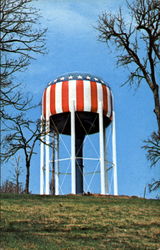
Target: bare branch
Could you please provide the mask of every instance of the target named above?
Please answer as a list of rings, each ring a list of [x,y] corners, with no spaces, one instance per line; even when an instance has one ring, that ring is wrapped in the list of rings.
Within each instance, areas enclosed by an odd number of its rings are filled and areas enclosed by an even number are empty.
[[[26,178],[26,192],[29,192],[29,184],[30,168],[31,160],[33,155],[36,154],[35,150],[35,146],[38,141],[39,141],[53,148],[53,143],[46,144],[45,139],[44,140],[45,136],[48,132],[51,137],[50,130],[46,131],[44,128],[42,132],[41,129],[41,120],[33,121],[25,118],[23,114],[23,112],[16,117],[14,119],[9,117],[8,116],[8,121],[7,126],[8,132],[2,139],[2,149],[0,154],[2,163],[3,162],[8,161],[11,157],[16,155],[16,153],[20,151],[23,152],[26,164],[26,169],[27,173]],[[45,124],[43,126],[45,129]]]
[[[23,100],[23,96],[19,90],[19,84],[13,83],[13,76],[15,76],[15,73],[21,71],[25,70],[29,64],[31,59],[34,59],[36,54],[38,53],[42,54],[45,53],[45,34],[47,29],[41,28],[39,11],[32,6],[32,0],[3,0],[1,4],[1,14],[0,18],[1,28],[0,48],[1,56],[1,60],[0,64],[1,70],[0,76],[1,80],[1,91],[0,95],[1,103],[1,114],[4,119],[5,115],[6,106],[11,105],[14,109],[23,110],[27,105],[29,100]],[[16,91],[13,89],[16,88]]]
[[[158,75],[158,68],[160,65],[160,0],[136,0],[131,3],[127,2],[127,6],[130,12],[131,20],[129,24],[127,20],[125,20],[125,14],[123,14],[121,8],[115,16],[110,13],[105,12],[100,16],[99,16],[97,28],[99,32],[99,40],[106,43],[109,47],[111,46],[116,48],[118,52],[117,61],[117,66],[126,66],[129,71],[129,75],[127,80],[123,85],[127,83],[140,86],[141,82],[146,82],[153,94],[155,108],[154,111],[155,112],[158,126],[158,132],[160,135],[160,110],[159,91],[159,87],[160,83]]]

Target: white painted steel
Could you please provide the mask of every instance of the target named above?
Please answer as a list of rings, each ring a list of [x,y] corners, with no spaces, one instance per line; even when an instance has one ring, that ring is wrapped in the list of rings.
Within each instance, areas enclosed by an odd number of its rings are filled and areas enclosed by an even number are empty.
[[[45,149],[46,149],[45,151],[46,155],[46,160],[45,158],[46,162],[45,166],[46,164],[45,171],[46,169],[45,176],[45,194],[48,195],[49,195],[49,172],[50,168],[49,170],[50,161],[49,163],[50,159],[50,155],[49,140],[49,121],[46,121],[46,142]]]
[[[118,188],[117,173],[117,163],[116,148],[116,134],[115,119],[115,112],[113,109],[112,115],[113,119],[112,124],[112,155],[113,167],[113,171],[114,187],[114,195],[118,195]]]
[[[84,110],[87,111],[91,111],[91,86],[90,81],[84,80],[83,83],[84,81],[84,86],[86,86],[82,89],[84,89]]]
[[[76,172],[75,155],[75,151],[76,153],[75,148],[75,102],[72,98],[71,113],[71,192],[72,194],[76,194]]]
[[[50,107],[50,92],[51,86],[49,86],[46,91],[46,101],[47,99],[46,104],[46,120],[49,120],[50,114],[51,116]]]
[[[99,158],[89,158],[79,157],[75,157],[78,159],[88,160],[99,161]],[[55,159],[55,162],[60,161],[58,162],[64,161],[71,160],[71,158],[65,158],[61,159]]]
[[[56,82],[55,91],[55,103],[56,113],[62,113],[63,112],[62,107],[62,82],[58,82],[57,84]]]
[[[108,168],[107,155],[107,151],[106,136],[106,128],[104,128],[104,155],[105,169],[105,194],[108,194],[109,193],[108,184]]]
[[[106,86],[107,90],[107,96],[108,104],[108,108],[107,117],[109,117],[110,118],[112,110],[111,101],[111,92],[109,88],[107,87]]]
[[[71,158],[65,158],[61,159],[55,159],[55,162],[60,161],[58,162],[64,161],[71,160]]]
[[[99,139],[100,155],[100,172],[101,188],[101,194],[104,195],[105,193],[105,185],[106,187],[105,182],[106,182],[105,179],[105,165],[104,148],[104,134],[103,117],[103,109],[102,102],[100,102],[99,107],[99,112],[98,110],[99,116]]]
[[[42,142],[40,142],[40,195],[43,195],[44,193],[44,166],[45,168],[44,163],[44,143]],[[41,140],[44,141],[44,135],[42,134],[43,132],[43,120],[41,115]]]
[[[76,98],[77,100],[76,93],[76,80],[72,80],[70,81],[69,82],[69,110],[71,111],[73,107],[72,108],[73,104],[73,99],[74,101],[74,110],[76,106]]]
[[[101,101],[99,100],[103,100],[103,93],[102,84],[98,83],[97,84],[97,93],[98,107],[98,111],[101,107],[100,104],[101,106]],[[103,103],[102,106],[103,108]]]
[[[44,119],[45,119],[44,114],[44,107],[45,103],[44,105],[44,99],[45,91],[44,91],[42,99],[42,116],[40,116]]]
[[[59,157],[59,134],[57,134],[56,137],[55,141],[56,140],[57,140],[56,145],[56,149],[53,151],[56,152],[55,155],[55,195],[59,195],[59,159],[58,161]]]

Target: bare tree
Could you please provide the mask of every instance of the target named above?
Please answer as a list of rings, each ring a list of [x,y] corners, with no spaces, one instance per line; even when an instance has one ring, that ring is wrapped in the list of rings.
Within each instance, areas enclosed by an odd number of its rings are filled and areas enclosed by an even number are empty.
[[[153,179],[152,183],[148,185],[149,187],[149,191],[151,192],[157,190],[159,190],[160,188],[160,180],[157,180]],[[159,197],[160,193],[159,194],[157,197]]]
[[[2,141],[2,148],[1,157],[2,161],[8,161],[11,157],[16,155],[17,152],[21,150],[24,154],[26,169],[26,174],[25,193],[29,193],[30,170],[32,156],[37,152],[34,151],[37,140],[38,141],[45,143],[45,142],[42,138],[42,134],[44,135],[50,131],[45,131],[41,132],[40,125],[40,121],[38,120],[37,122],[25,119],[22,114],[21,114],[14,119],[15,120],[11,120],[11,124],[9,125],[8,126],[8,130],[11,132],[4,136],[4,137]],[[49,146],[53,146],[50,143]]]
[[[9,179],[8,181],[8,179],[1,184],[0,191],[2,193],[15,193],[19,194],[24,192],[23,187],[22,182],[20,182],[20,176],[22,173],[22,168],[20,164],[20,156],[17,157],[14,157],[12,160],[12,164],[13,168],[11,172],[13,175],[13,176],[10,181]]]
[[[147,140],[145,140],[146,145],[142,147],[147,150],[147,155],[148,161],[149,159],[151,163],[151,167],[156,166],[154,165],[158,165],[159,162],[160,164],[160,137],[159,139],[156,133],[153,133],[151,137]]]
[[[143,147],[147,150],[147,159],[151,162],[151,166],[155,166],[155,163],[159,161],[160,153],[159,149],[160,137],[160,108],[159,89],[160,79],[159,75],[160,63],[160,0],[135,0],[130,3],[126,0],[126,6],[128,10],[130,21],[125,18],[126,14],[120,8],[118,13],[114,15],[110,13],[105,12],[99,17],[98,22],[97,29],[99,32],[99,40],[106,43],[110,47],[115,48],[119,52],[117,58],[117,65],[127,67],[129,74],[125,84],[135,85],[140,86],[142,81],[147,84],[152,93],[154,104],[154,110],[158,127],[158,131],[153,133],[150,139],[144,142],[147,144]],[[151,191],[153,186],[155,190],[158,186],[156,181],[150,188]]]
[[[20,177],[22,173],[22,168],[21,163],[20,159],[21,161],[20,155],[17,157],[15,156],[12,161],[12,166],[14,167],[12,173],[13,171],[13,175],[12,180],[14,184],[15,182],[16,187],[15,185],[16,189],[16,193],[21,193],[22,191],[22,183],[20,181]]]
[[[156,117],[158,128],[158,133],[160,136],[160,110],[159,89],[160,77],[159,79],[160,57],[160,0],[134,0],[131,4],[127,1],[126,1],[129,14],[130,18],[130,22],[125,18],[126,14],[122,12],[121,8],[118,13],[114,15],[106,12],[99,16],[97,28],[99,32],[99,40],[103,42],[107,43],[108,46],[112,45],[120,52],[117,57],[117,64],[120,66],[126,66],[129,71],[129,75],[127,81],[124,83],[128,83],[132,85],[137,83],[139,87],[142,81],[146,83],[149,87],[153,95],[154,103],[154,110]]]
[[[12,181],[7,180],[3,182],[0,187],[0,193],[17,193],[17,187],[15,183]],[[23,193],[23,189],[21,185],[19,187],[19,191],[18,193]]]
[[[145,145],[143,147],[147,152],[147,158],[151,163],[151,167],[158,166],[158,163],[160,167],[160,135],[158,138],[158,135],[154,132],[151,137],[147,140],[145,140]],[[159,189],[160,187],[160,179],[158,180],[153,180],[151,184],[149,184],[149,191],[151,192]]]
[[[33,0],[2,0],[1,3],[1,14],[0,18],[1,28],[0,48],[1,58],[1,72],[0,76],[1,84],[1,92],[0,96],[1,102],[1,116],[6,119],[5,108],[11,105],[14,109],[23,110],[28,103],[28,99],[24,100],[23,96],[20,92],[19,88],[21,84],[19,83],[15,83],[15,73],[22,71],[29,65],[31,59],[33,59],[35,54],[40,53],[44,53],[45,46],[45,42],[44,38],[46,29],[40,28],[41,26],[39,22],[40,18],[39,13],[31,4]]]

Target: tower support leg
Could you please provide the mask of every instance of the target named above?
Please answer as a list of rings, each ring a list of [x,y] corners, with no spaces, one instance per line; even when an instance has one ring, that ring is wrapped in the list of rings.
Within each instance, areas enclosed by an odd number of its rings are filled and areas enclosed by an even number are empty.
[[[40,195],[43,195],[44,193],[44,166],[45,168],[44,161],[44,143],[42,142],[40,142]],[[41,140],[44,141],[44,137],[43,132],[44,132],[43,123],[42,116],[41,118]]]
[[[116,150],[116,134],[115,119],[115,111],[113,111],[113,115],[111,116],[113,116],[112,127],[112,155],[113,167],[113,171],[114,187],[114,195],[118,195],[118,190],[117,175],[117,165]]]
[[[102,103],[100,103],[99,108],[99,139],[100,155],[100,173],[101,189],[101,194],[105,194],[106,183],[105,176],[105,159],[104,154],[105,156],[104,152],[105,150],[104,143],[104,131],[103,114],[103,108]]]
[[[72,194],[76,194],[76,164],[75,159],[76,161],[75,152],[76,154],[75,143],[75,102],[73,99],[71,109],[71,192]]]
[[[106,137],[106,128],[104,128],[104,157],[105,167],[104,165],[105,169],[105,194],[108,194],[109,193],[108,180],[108,169],[107,156],[107,152]]]
[[[49,195],[49,175],[50,167],[49,169],[50,161],[50,154],[49,141],[50,143],[49,138],[49,128],[50,128],[49,124],[49,120],[47,120],[46,123],[46,146],[45,144],[46,152],[45,150],[46,156],[46,160],[45,158],[46,162],[46,166],[45,170],[46,168],[45,179],[45,194],[48,195]]]
[[[59,136],[57,133],[56,136],[54,145],[56,148],[54,149],[55,155],[55,195],[59,195]]]

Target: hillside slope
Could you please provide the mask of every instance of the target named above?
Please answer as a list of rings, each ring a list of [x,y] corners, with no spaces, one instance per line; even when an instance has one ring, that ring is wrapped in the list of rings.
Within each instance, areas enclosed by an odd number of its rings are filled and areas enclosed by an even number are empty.
[[[160,223],[160,200],[151,200],[141,199],[134,197],[92,196],[57,196],[21,195],[1,194],[1,244],[0,249],[70,249],[156,249],[160,248]]]

